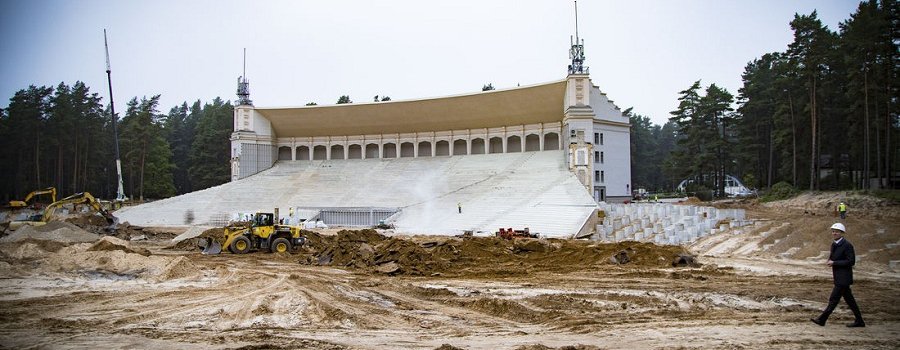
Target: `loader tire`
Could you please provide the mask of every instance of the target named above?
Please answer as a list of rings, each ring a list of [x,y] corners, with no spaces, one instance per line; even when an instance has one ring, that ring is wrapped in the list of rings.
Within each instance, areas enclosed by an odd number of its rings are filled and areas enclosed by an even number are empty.
[[[239,236],[232,242],[229,248],[232,253],[239,254],[244,254],[249,252],[251,248],[251,243],[249,239],[245,236]]]
[[[284,253],[290,251],[291,247],[290,241],[288,239],[281,237],[283,238],[278,238],[274,240],[272,244],[270,249],[272,253]]]

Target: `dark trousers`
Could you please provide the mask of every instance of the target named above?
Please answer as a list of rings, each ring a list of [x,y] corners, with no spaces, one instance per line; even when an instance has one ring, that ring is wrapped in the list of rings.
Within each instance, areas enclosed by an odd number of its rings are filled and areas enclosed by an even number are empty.
[[[837,306],[841,298],[843,298],[853,313],[856,321],[862,323],[863,321],[858,305],[853,295],[849,285],[835,285],[830,296],[828,305],[819,318],[819,320],[825,322]]]

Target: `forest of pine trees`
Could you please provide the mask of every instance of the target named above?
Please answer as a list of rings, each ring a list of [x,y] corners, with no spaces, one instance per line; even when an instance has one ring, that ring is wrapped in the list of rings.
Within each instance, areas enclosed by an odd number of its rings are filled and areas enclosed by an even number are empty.
[[[857,10],[835,32],[823,25],[815,11],[807,15],[797,14],[789,24],[794,33],[794,39],[784,52],[766,53],[748,63],[742,76],[743,86],[735,95],[713,84],[704,87],[701,81],[694,82],[679,94],[678,106],[663,127],[650,123],[648,118],[626,111],[632,122],[632,160],[632,174],[633,187],[657,191],[671,191],[681,180],[693,178],[700,188],[722,193],[725,175],[733,175],[752,188],[767,189],[778,183],[786,183],[798,189],[821,190],[895,188],[900,164],[898,154],[898,108],[898,44],[900,40],[900,9],[896,0],[874,1],[861,2]]]
[[[113,132],[109,109],[102,104],[100,97],[80,81],[71,86],[61,83],[55,87],[31,86],[15,93],[8,107],[0,112],[0,165],[0,195],[3,200],[19,199],[32,190],[52,186],[57,188],[61,196],[87,191],[101,198],[116,198],[116,177]],[[128,197],[139,200],[162,198],[198,190],[224,183],[229,180],[230,136],[232,130],[232,105],[217,98],[209,103],[194,102],[190,108],[186,103],[172,108],[167,115],[158,111],[159,95],[139,99],[135,97],[128,102],[124,115],[120,117],[117,126],[125,192]]]

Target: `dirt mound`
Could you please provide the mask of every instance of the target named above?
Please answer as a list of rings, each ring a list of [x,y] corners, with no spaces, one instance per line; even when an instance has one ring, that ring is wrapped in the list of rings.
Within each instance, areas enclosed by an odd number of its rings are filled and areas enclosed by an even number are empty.
[[[437,275],[457,276],[462,275],[500,276],[525,274],[536,271],[566,272],[587,269],[601,265],[613,264],[610,259],[623,251],[628,253],[628,265],[660,267],[670,266],[674,258],[685,253],[680,246],[657,246],[652,244],[635,242],[609,243],[598,243],[585,241],[525,239],[507,240],[493,237],[455,238],[445,237],[411,238],[386,237],[373,230],[341,230],[334,236],[326,236],[311,232],[305,232],[309,243],[303,248],[309,255],[300,263],[337,266],[369,270],[382,273],[420,276]]]
[[[119,223],[113,226],[108,223],[105,218],[97,215],[83,215],[66,219],[66,222],[89,232],[104,235],[111,235],[126,240],[131,240],[142,236],[146,238],[167,238],[173,235],[170,233],[162,233],[151,230],[147,230],[143,227],[131,225],[127,223]]]
[[[86,250],[89,251],[113,251],[117,250],[129,253],[139,254],[143,256],[149,256],[151,255],[150,251],[144,248],[136,247],[133,246],[128,242],[112,236],[107,236],[99,240]]]
[[[188,277],[197,273],[198,269],[185,257],[147,256],[141,254],[129,252],[129,248],[115,242],[128,243],[111,237],[106,237],[104,240],[92,245],[86,244],[79,244],[65,247],[56,252],[45,257],[34,266],[34,273],[58,272],[70,274],[75,273],[91,276],[98,275],[114,278],[140,278],[161,281],[176,278]],[[105,247],[99,250],[95,247]]]
[[[786,208],[803,210],[811,214],[829,216],[835,216],[838,204],[844,202],[847,206],[848,217],[855,216],[883,218],[900,218],[900,204],[887,199],[873,196],[857,191],[837,191],[833,192],[806,192],[792,198],[763,204],[763,206],[770,208]]]
[[[198,251],[198,244],[201,239],[212,238],[221,243],[224,243],[224,228],[218,227],[216,228],[211,228],[204,231],[199,235],[195,237],[181,240],[166,249],[170,249],[184,251]]]
[[[22,241],[27,239],[40,240],[48,240],[66,244],[71,244],[87,242],[93,242],[99,239],[99,235],[85,231],[76,226],[60,222],[51,222],[41,227],[24,226],[10,234],[0,239],[0,243],[6,243]]]
[[[173,259],[165,265],[156,277],[156,279],[162,281],[193,276],[198,273],[198,268],[185,257],[181,256]]]

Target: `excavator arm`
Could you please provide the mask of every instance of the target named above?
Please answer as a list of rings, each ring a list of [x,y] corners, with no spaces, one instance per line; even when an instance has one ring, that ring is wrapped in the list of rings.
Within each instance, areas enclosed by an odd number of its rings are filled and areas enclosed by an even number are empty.
[[[40,190],[36,190],[31,192],[26,196],[24,200],[20,201],[13,200],[8,203],[11,208],[23,208],[27,206],[29,201],[36,195],[51,194],[51,202],[56,202],[56,198],[57,192],[55,187],[50,187]]]
[[[39,226],[47,223],[55,218],[57,210],[63,206],[69,204],[88,204],[93,209],[102,215],[113,229],[118,220],[113,215],[103,208],[99,201],[88,192],[82,192],[62,199],[47,206],[42,214],[34,217],[26,221],[14,221],[10,223],[10,228],[16,229],[24,225],[28,225]]]

